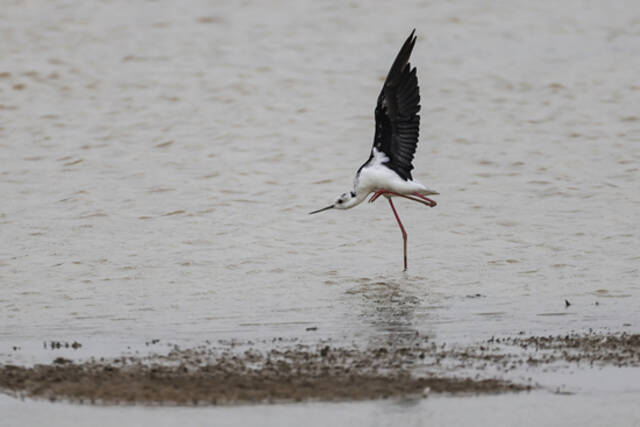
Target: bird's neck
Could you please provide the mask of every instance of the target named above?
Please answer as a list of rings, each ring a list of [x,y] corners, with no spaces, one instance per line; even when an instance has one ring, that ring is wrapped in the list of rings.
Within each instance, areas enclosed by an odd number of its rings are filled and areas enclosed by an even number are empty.
[[[352,198],[348,201],[349,205],[349,207],[354,207],[358,205],[363,202],[366,198],[368,194],[362,191],[359,192],[356,188],[350,193],[352,194]]]

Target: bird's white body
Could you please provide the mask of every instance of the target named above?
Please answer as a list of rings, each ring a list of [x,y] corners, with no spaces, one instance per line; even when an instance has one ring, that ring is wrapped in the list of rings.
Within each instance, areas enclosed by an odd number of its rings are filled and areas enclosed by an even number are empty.
[[[435,195],[439,193],[414,180],[404,180],[394,171],[383,164],[389,160],[385,154],[373,147],[373,157],[359,172],[356,176],[354,182],[354,191],[357,196],[364,192],[364,198],[370,193],[382,190],[386,190],[395,193],[406,195],[417,193],[425,195]]]
[[[368,162],[362,166],[356,174],[354,181],[353,191],[341,194],[336,201],[333,206],[338,209],[349,209],[363,202],[369,194],[384,191],[384,196],[388,198],[398,195],[413,195],[417,193],[425,196],[439,194],[438,192],[427,187],[421,183],[412,179],[406,180],[402,179],[397,173],[384,164],[389,160],[385,154],[374,147],[372,151],[372,155]]]

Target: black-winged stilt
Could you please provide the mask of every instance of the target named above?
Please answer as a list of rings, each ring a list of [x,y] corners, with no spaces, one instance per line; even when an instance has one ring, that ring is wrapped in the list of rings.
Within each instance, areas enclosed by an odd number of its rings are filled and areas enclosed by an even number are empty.
[[[355,176],[353,190],[341,194],[332,205],[312,212],[313,214],[334,208],[339,209],[349,209],[363,202],[369,194],[374,193],[368,202],[372,203],[383,194],[388,200],[402,233],[404,246],[404,269],[407,270],[407,234],[399,217],[391,198],[397,196],[409,199],[434,208],[437,202],[425,196],[440,194],[435,191],[414,180],[411,174],[413,167],[412,162],[418,141],[420,100],[416,68],[412,69],[408,61],[416,41],[415,28],[403,45],[391,67],[377,101],[375,112],[376,127],[373,145],[369,158],[358,170]]]

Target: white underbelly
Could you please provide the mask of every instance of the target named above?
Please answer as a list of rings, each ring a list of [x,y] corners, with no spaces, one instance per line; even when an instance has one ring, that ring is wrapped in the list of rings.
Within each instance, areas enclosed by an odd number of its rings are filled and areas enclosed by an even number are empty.
[[[381,190],[385,190],[401,194],[409,194],[417,192],[423,193],[428,188],[416,181],[406,181],[401,178],[393,171],[381,165],[363,168],[360,172],[358,183],[358,191],[361,192],[369,193]]]

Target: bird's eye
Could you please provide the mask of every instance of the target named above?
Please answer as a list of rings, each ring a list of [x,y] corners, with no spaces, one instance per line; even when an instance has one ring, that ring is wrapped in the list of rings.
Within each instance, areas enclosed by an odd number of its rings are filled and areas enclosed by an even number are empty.
[[[337,203],[339,204],[343,203],[343,200],[340,199],[340,201],[339,199]]]

